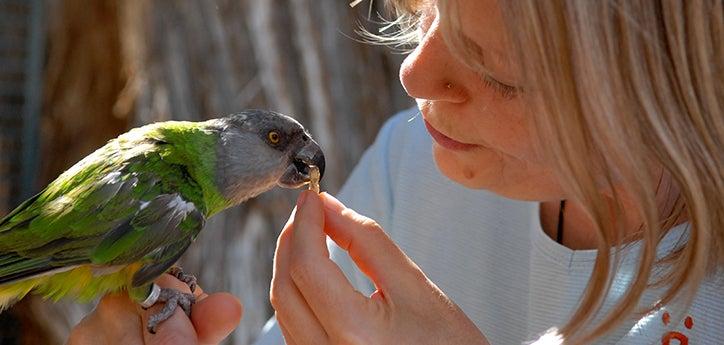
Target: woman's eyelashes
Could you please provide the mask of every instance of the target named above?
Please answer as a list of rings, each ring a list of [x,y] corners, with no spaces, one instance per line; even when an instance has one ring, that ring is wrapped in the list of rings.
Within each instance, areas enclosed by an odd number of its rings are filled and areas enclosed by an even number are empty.
[[[480,79],[485,87],[491,88],[494,91],[501,95],[505,99],[511,99],[516,97],[520,92],[520,88],[506,84],[497,80],[486,73],[479,73]]]

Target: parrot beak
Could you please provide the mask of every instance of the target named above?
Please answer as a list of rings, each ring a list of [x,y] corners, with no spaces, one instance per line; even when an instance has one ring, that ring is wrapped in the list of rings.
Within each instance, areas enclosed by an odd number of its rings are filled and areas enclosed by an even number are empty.
[[[311,165],[317,166],[320,173],[320,181],[323,176],[325,168],[325,159],[322,150],[314,140],[308,139],[303,147],[294,154],[292,158],[291,163],[287,168],[282,176],[278,181],[278,185],[285,188],[298,188],[310,182],[310,178],[309,174]]]

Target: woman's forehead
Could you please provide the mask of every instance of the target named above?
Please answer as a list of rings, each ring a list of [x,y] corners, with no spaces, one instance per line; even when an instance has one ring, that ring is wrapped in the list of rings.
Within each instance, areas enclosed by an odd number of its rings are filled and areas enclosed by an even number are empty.
[[[515,79],[514,66],[510,65],[510,56],[507,41],[507,28],[504,22],[501,10],[497,0],[452,0],[439,2],[442,21],[448,21],[450,25],[442,25],[449,30],[448,35],[457,39],[458,45],[454,49],[464,49],[468,58],[473,59],[494,71],[498,75],[510,80]]]
[[[505,51],[505,42],[507,33],[500,8],[496,0],[456,0],[452,1],[446,1],[449,11],[447,19],[458,22],[456,29],[460,30],[466,37],[474,41],[487,51],[494,51],[497,53],[501,53]]]

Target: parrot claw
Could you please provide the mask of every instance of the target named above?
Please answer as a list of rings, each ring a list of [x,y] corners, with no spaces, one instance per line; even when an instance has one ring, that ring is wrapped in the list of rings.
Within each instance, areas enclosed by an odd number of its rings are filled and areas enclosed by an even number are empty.
[[[173,266],[165,273],[167,273],[175,277],[179,280],[187,284],[189,288],[192,293],[194,292],[197,286],[197,280],[195,276],[191,274],[187,274],[183,272],[182,268],[178,266]]]
[[[165,302],[165,304],[159,312],[150,316],[147,325],[147,329],[151,334],[155,334],[158,325],[172,316],[178,306],[182,308],[186,315],[190,317],[191,307],[195,302],[195,297],[191,294],[180,292],[180,291],[168,288],[160,288],[160,292],[158,297],[157,302]]]

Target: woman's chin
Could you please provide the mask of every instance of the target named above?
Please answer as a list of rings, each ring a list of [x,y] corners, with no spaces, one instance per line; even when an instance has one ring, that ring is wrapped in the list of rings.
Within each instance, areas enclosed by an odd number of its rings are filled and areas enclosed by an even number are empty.
[[[468,188],[475,189],[489,189],[492,187],[490,179],[482,176],[483,170],[480,163],[466,162],[465,157],[459,157],[459,153],[446,149],[435,143],[433,145],[433,156],[436,164],[441,173],[451,180]]]
[[[563,194],[559,186],[548,183],[545,179],[541,179],[545,174],[535,174],[527,178],[525,172],[511,176],[501,176],[505,172],[511,173],[511,168],[503,168],[504,163],[499,155],[493,154],[481,154],[470,157],[460,155],[433,144],[433,154],[436,165],[442,174],[451,180],[467,188],[485,190],[510,199],[525,201],[539,201],[562,198]]]

